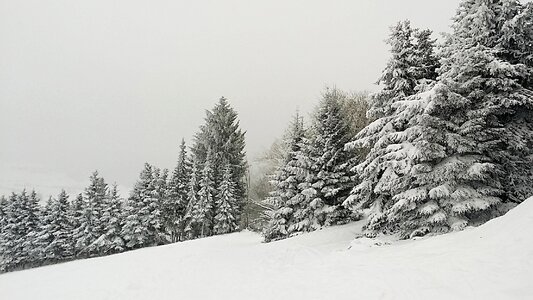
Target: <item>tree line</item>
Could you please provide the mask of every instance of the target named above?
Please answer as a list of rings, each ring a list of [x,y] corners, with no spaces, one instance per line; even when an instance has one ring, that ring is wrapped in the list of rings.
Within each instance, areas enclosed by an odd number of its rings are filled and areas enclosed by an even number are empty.
[[[189,151],[184,141],[180,145],[177,165],[171,173],[146,163],[128,199],[121,199],[116,184],[108,185],[96,170],[89,178],[89,183],[84,192],[72,199],[64,190],[56,197],[50,197],[43,206],[35,191],[24,191],[0,198],[0,271],[10,271],[51,264],[75,259],[102,256],[142,248],[232,232],[239,230],[246,193],[246,184],[244,176],[246,171],[244,133],[239,127],[238,116],[225,98],[221,98],[217,105],[206,113],[205,123],[200,128]]]

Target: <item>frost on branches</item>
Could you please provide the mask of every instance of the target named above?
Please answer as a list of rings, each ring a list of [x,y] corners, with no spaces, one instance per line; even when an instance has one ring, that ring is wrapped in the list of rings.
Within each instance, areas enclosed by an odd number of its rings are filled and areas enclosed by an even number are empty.
[[[527,65],[527,54],[513,46],[531,43],[532,35],[514,34],[531,30],[514,30],[511,45],[504,29],[514,25],[528,7],[523,7],[516,1],[463,1],[454,20],[454,32],[448,36],[441,52],[441,65],[436,82],[432,82],[433,78],[413,78],[418,84],[412,92],[406,92],[404,84],[384,87],[385,95],[396,95],[391,102],[375,101],[373,110],[386,112],[361,132],[347,147],[369,147],[370,152],[365,161],[357,167],[362,181],[354,189],[345,204],[353,209],[372,208],[368,224],[369,233],[399,231],[402,237],[410,237],[422,234],[460,229],[486,220],[506,210],[501,206],[512,201],[520,202],[526,194],[531,194],[531,186],[524,184],[531,177],[532,121],[533,94],[529,85],[532,65]],[[421,66],[413,60],[414,69]],[[397,82],[412,82],[403,78]],[[377,94],[377,98],[384,96],[382,92]],[[407,73],[395,71],[395,75]],[[405,71],[413,69],[406,65]]]

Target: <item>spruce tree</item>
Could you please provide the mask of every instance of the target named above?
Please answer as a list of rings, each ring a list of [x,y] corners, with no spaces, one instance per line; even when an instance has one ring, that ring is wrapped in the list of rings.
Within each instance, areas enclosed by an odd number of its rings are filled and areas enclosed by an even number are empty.
[[[104,209],[108,187],[103,178],[101,178],[96,170],[89,178],[90,182],[88,187],[85,190],[83,200],[84,200],[83,209],[80,226],[75,230],[74,237],[76,240],[76,245],[77,255],[83,257],[91,257],[101,255],[99,251],[98,247],[95,243],[105,232],[105,224],[102,223],[102,216]]]
[[[188,183],[191,171],[191,164],[187,157],[187,152],[185,142],[186,141],[182,140],[177,164],[168,183],[168,195],[164,204],[164,221],[165,227],[171,236],[171,241],[174,242],[179,241],[183,239],[183,231],[185,226],[184,221],[185,212],[187,207],[187,199]]]
[[[232,169],[233,182],[235,183],[235,195],[237,199],[236,208],[236,214],[237,222],[240,223],[241,216],[246,196],[246,183],[244,179],[247,171],[247,166],[244,149],[245,145],[244,132],[240,129],[237,112],[230,106],[226,98],[222,97],[212,110],[206,112],[205,124],[200,127],[200,131],[196,135],[192,151],[199,163],[203,165],[207,158],[208,153],[211,153],[212,165],[214,166],[213,175],[215,186],[219,186],[222,179],[222,169],[225,162],[229,163]]]
[[[412,29],[408,21],[400,23],[393,28],[388,42],[391,46],[391,52],[392,56],[379,82],[384,84],[383,90],[372,95],[368,116],[375,120],[357,134],[354,140],[346,145],[346,149],[367,149],[368,153],[363,161],[353,169],[358,173],[359,179],[358,183],[351,192],[350,196],[345,200],[344,205],[357,211],[363,208],[371,208],[367,226],[370,234],[377,229],[382,230],[386,227],[384,221],[387,217],[386,213],[392,206],[394,196],[406,190],[410,183],[408,175],[420,154],[411,150],[416,148],[412,145],[423,130],[416,126],[422,112],[417,105],[418,101],[410,101],[412,96],[432,85],[431,81],[435,79],[436,58],[434,52],[434,42],[430,37],[431,32],[427,30]],[[440,150],[428,144],[421,138],[420,146],[425,148],[425,153]]]
[[[100,221],[104,224],[104,234],[95,242],[98,252],[104,255],[112,254],[122,252],[125,248],[124,241],[121,235],[123,222],[122,201],[120,198],[117,185],[114,183],[106,196],[102,216]]]
[[[8,250],[6,247],[7,239],[6,241],[7,235],[8,213],[8,207],[9,203],[6,197],[3,194],[0,198],[0,253],[3,255],[0,255],[0,272],[5,272],[6,264],[4,254]]]
[[[346,204],[362,207],[371,202],[375,212],[369,219],[369,229],[377,231],[399,231],[404,238],[427,233],[461,229],[468,225],[474,225],[500,213],[501,204],[512,198],[514,187],[508,188],[514,183],[523,181],[530,168],[525,166],[530,158],[526,145],[531,145],[531,92],[522,84],[528,80],[522,64],[518,64],[506,59],[509,50],[501,41],[502,28],[512,19],[513,11],[510,6],[504,6],[514,1],[491,1],[474,0],[462,2],[454,21],[453,32],[447,39],[443,48],[438,83],[421,84],[417,88],[419,92],[391,105],[395,113],[380,126],[389,130],[379,132],[378,139],[371,141],[370,135],[362,136],[354,143],[360,146],[369,145],[373,147],[365,162],[360,165],[363,182],[355,188]],[[372,123],[365,131],[372,132]]]
[[[350,220],[349,212],[345,210],[342,204],[353,187],[351,167],[357,159],[350,151],[345,150],[344,145],[352,139],[350,128],[342,112],[342,102],[346,96],[340,91],[334,88],[326,91],[319,105],[312,128],[313,136],[304,148],[300,157],[304,168],[307,172],[307,184],[303,194],[312,201],[308,203],[313,213],[312,218],[318,218],[315,222],[319,225],[328,225],[346,222]]]
[[[69,196],[63,189],[56,199],[52,199],[45,211],[46,212],[45,219],[40,236],[40,240],[43,247],[44,263],[48,264],[70,259],[74,256],[74,251],[72,239],[72,223],[68,216],[69,204],[68,200]]]
[[[286,154],[284,159],[271,177],[271,182],[273,189],[266,201],[274,208],[270,214],[270,220],[266,228],[263,233],[266,241],[272,241],[288,237],[290,235],[289,226],[294,213],[293,199],[299,195],[298,185],[305,180],[297,165],[302,143],[305,136],[305,131],[302,118],[297,113],[288,130],[284,140]]]
[[[122,235],[126,241],[126,246],[130,249],[135,249],[143,247],[159,245],[164,243],[164,238],[162,233],[161,214],[160,206],[161,200],[158,196],[159,191],[156,189],[159,178],[160,171],[149,164],[146,163],[134,188],[128,200],[126,211],[128,215],[125,220],[124,226],[122,230]]]
[[[25,232],[24,236],[22,240],[25,258],[22,264],[31,267],[39,264],[39,258],[34,249],[37,247],[36,242],[36,238],[39,232],[39,228],[41,224],[41,219],[42,217],[40,212],[41,208],[39,204],[40,199],[39,199],[35,190],[33,190],[28,196],[24,190],[20,195],[23,207],[23,214],[22,221],[24,226]]]
[[[200,224],[200,237],[208,236],[211,235],[213,226],[213,221],[214,197],[216,193],[213,164],[210,152],[208,154],[201,173],[202,175],[199,181],[199,188],[196,208],[193,214],[196,223]]]
[[[188,239],[192,239],[197,238],[201,229],[201,223],[198,222],[198,213],[199,209],[198,198],[198,163],[195,157],[193,160],[191,174],[188,184],[188,191],[187,196],[188,202],[184,218],[184,222],[185,226],[184,231],[185,237]]]
[[[223,234],[232,232],[237,229],[236,219],[234,215],[235,213],[235,209],[236,199],[234,193],[234,185],[232,178],[231,170],[230,166],[227,165],[225,166],[222,181],[219,187],[217,192],[216,203],[216,210],[214,230],[215,234]]]

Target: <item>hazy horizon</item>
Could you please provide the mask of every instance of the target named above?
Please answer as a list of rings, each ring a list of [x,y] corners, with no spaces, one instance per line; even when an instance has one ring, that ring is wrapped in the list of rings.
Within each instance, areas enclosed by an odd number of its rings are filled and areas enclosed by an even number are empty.
[[[391,25],[403,19],[410,19],[415,27],[430,28],[437,33],[447,31],[459,1],[414,0],[404,1],[271,1],[258,3],[247,1],[155,1],[151,2],[133,1],[110,2],[98,0],[79,3],[71,1],[0,1],[0,139],[0,194],[35,188],[44,198],[65,188],[70,194],[80,192],[87,184],[89,175],[97,168],[108,183],[117,182],[121,188],[121,194],[126,196],[146,161],[162,168],[173,168],[177,158],[179,142],[183,137],[190,144],[191,138],[203,121],[205,110],[212,108],[221,96],[225,96],[239,114],[241,128],[246,131],[248,157],[252,159],[267,149],[276,138],[280,137],[297,108],[306,115],[316,103],[325,86],[335,86],[344,90],[376,90],[375,82],[388,59],[388,47],[385,43]]]

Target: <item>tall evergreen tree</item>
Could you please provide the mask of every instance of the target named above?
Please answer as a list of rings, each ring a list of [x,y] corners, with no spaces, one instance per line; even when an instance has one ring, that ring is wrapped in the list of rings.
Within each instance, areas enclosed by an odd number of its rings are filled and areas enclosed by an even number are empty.
[[[121,234],[123,222],[122,201],[120,198],[117,185],[113,184],[110,190],[108,190],[103,208],[101,220],[100,220],[104,226],[104,234],[95,242],[98,252],[104,255],[122,252],[125,248],[125,244]]]
[[[80,227],[75,229],[74,236],[76,243],[77,256],[88,257],[97,256],[101,254],[97,246],[94,242],[98,240],[105,232],[105,224],[102,223],[102,216],[104,209],[108,187],[103,178],[101,178],[96,170],[89,178],[90,182],[88,187],[85,190],[83,199],[84,201]]]
[[[395,103],[392,107],[396,111],[382,128],[390,128],[389,132],[381,133],[365,163],[360,166],[364,180],[354,191],[347,204],[361,206],[370,201],[379,213],[370,218],[369,229],[399,231],[405,237],[423,234],[432,231],[445,231],[463,228],[469,224],[475,224],[499,213],[498,209],[507,196],[511,199],[513,191],[505,191],[508,183],[524,180],[524,173],[532,172],[530,167],[524,167],[530,156],[526,145],[531,145],[531,109],[532,93],[520,83],[527,82],[523,64],[516,64],[505,58],[507,51],[501,41],[502,28],[511,18],[513,10],[503,7],[513,1],[493,1],[474,0],[463,1],[454,22],[454,32],[448,38],[443,48],[438,83],[419,87],[420,93]],[[368,137],[361,138],[354,144],[365,145],[371,144]]]
[[[167,230],[171,236],[171,241],[175,242],[183,239],[183,231],[185,226],[184,221],[185,212],[187,207],[187,199],[188,183],[191,171],[191,164],[187,157],[187,152],[185,142],[186,141],[182,140],[177,164],[169,181],[168,188],[168,196],[166,201],[164,204],[164,223]]]
[[[235,213],[235,209],[236,199],[234,195],[234,184],[232,181],[232,177],[231,170],[230,166],[227,165],[225,166],[222,181],[219,187],[217,192],[216,203],[216,213],[214,223],[214,232],[217,234],[223,234],[235,231],[237,228],[236,219],[234,215]]]
[[[411,29],[409,21],[404,21],[393,27],[388,42],[391,46],[392,56],[379,81],[384,84],[383,90],[373,95],[368,115],[372,119],[376,119],[357,134],[354,141],[347,144],[346,149],[369,149],[364,161],[354,168],[360,180],[344,203],[344,205],[355,210],[370,207],[371,211],[368,221],[368,228],[372,231],[382,226],[385,211],[389,209],[392,204],[392,197],[405,190],[409,182],[406,177],[415,163],[416,152],[411,151],[413,138],[419,135],[420,129],[413,124],[411,118],[418,118],[420,112],[416,110],[417,106],[410,106],[406,109],[404,103],[419,91],[432,84],[431,80],[435,79],[436,58],[434,52],[434,41],[430,38],[431,32],[427,30]],[[429,146],[424,144],[426,151],[439,151]]]
[[[45,211],[44,221],[39,236],[40,243],[43,248],[43,259],[42,263],[48,264],[70,259],[74,256],[74,250],[72,238],[72,223],[68,216],[69,210],[68,194],[63,189],[56,199],[52,199]]]
[[[184,231],[185,237],[188,239],[192,239],[197,238],[199,234],[201,229],[201,224],[198,217],[199,206],[198,193],[198,163],[195,157],[191,160],[193,161],[190,179],[188,185],[188,191],[187,196],[188,202],[184,218],[184,222],[185,226]]]
[[[264,232],[265,240],[268,241],[276,240],[288,237],[291,233],[289,228],[291,219],[293,218],[294,206],[293,207],[294,198],[298,196],[300,191],[298,185],[303,182],[305,178],[298,167],[298,155],[300,154],[302,142],[305,136],[305,131],[303,121],[299,114],[296,114],[288,130],[284,141],[286,152],[285,157],[275,172],[271,177],[271,182],[273,190],[266,202],[270,204],[274,209],[271,213],[270,220]]]
[[[217,167],[213,169],[213,175],[215,186],[219,186],[222,179],[222,167],[225,162],[229,162],[232,169],[233,179],[235,183],[235,194],[237,199],[236,208],[236,218],[239,223],[246,196],[246,185],[245,178],[247,167],[244,148],[245,146],[244,132],[240,129],[237,112],[230,106],[226,98],[222,97],[212,110],[206,112],[205,124],[200,127],[200,131],[195,135],[195,142],[192,148],[192,152],[202,165],[206,161],[208,153],[211,153],[212,164]]]
[[[122,230],[122,235],[126,241],[126,246],[130,249],[135,249],[143,247],[159,245],[165,242],[162,234],[161,213],[160,207],[161,201],[158,197],[158,191],[156,188],[157,181],[159,180],[159,170],[146,163],[134,188],[128,200],[127,208],[126,208],[128,216],[126,217],[124,226]]]
[[[216,190],[214,178],[214,174],[213,163],[210,152],[208,154],[202,170],[202,175],[199,181],[198,199],[196,208],[193,214],[196,223],[200,224],[200,237],[208,236],[212,234],[213,220],[213,212],[215,204],[214,201],[214,197],[216,194]]]
[[[4,243],[4,251],[2,254],[2,269],[6,271],[20,269],[36,265],[37,260],[33,249],[36,247],[35,242],[35,237],[39,231],[40,221],[40,216],[37,195],[32,192],[29,196],[24,189],[20,194],[13,193],[9,198],[5,211],[6,220],[4,221],[5,225],[3,232],[2,239]]]

